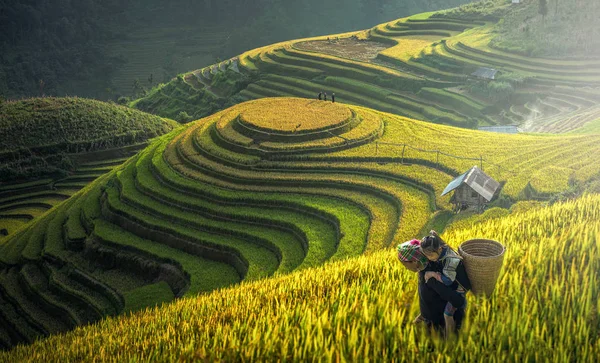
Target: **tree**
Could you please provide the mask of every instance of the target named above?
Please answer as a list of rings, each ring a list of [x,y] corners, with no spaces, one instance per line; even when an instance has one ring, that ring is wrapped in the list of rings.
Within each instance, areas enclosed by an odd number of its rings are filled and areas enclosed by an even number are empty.
[[[185,111],[180,111],[177,117],[177,121],[178,121],[181,123],[186,123],[190,121],[191,121],[192,117]]]
[[[133,95],[136,96],[141,93],[143,93],[144,89],[141,84],[139,80],[140,79],[135,79],[133,83],[132,90]]]

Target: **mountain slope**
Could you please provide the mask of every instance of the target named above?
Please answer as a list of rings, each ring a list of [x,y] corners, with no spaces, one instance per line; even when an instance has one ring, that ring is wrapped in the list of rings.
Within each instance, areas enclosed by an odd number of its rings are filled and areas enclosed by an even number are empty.
[[[1,181],[12,180],[35,173],[39,175],[45,172],[44,168],[33,167],[25,171],[16,171],[30,164],[40,163],[48,165],[46,172],[59,167],[54,159],[62,154],[88,152],[140,143],[171,130],[178,125],[170,120],[115,105],[92,100],[75,98],[38,98],[26,100],[7,102],[0,105],[0,159],[3,163],[3,168]]]
[[[145,146],[149,139],[167,132],[180,125],[173,121],[120,106],[87,99],[71,98],[38,98],[0,104],[0,240],[13,233],[64,200],[95,179],[120,164]]]
[[[144,0],[107,1],[91,0],[80,2],[63,1],[59,4],[36,0],[0,0],[0,95],[10,99],[46,95],[61,96],[72,95],[115,100],[120,96],[138,96],[145,88],[168,80],[181,72],[208,65],[220,58],[224,59],[247,49],[283,40],[365,27],[388,19],[390,13],[400,16],[462,4],[469,0],[404,0],[400,1],[384,0],[373,1],[359,0],[346,1],[343,11],[337,4],[314,0],[304,1],[301,5],[291,0],[232,1]]]
[[[326,262],[376,252],[423,233],[437,216],[450,210],[449,196],[439,197],[448,182],[477,163],[503,185],[499,201],[549,197],[569,190],[572,182],[583,188],[597,180],[600,170],[595,158],[600,146],[599,135],[546,136],[494,134],[426,123],[355,106],[296,98],[274,98],[246,102],[163,135],[122,166],[105,175],[0,244],[0,287],[7,304],[0,306],[0,317],[8,322],[0,328],[4,346],[33,341],[39,336],[59,332],[120,312],[137,310],[149,305],[225,287],[240,281],[251,281],[321,265]]]
[[[499,218],[443,236],[453,246],[475,236],[501,241],[507,248],[503,267],[492,298],[478,298],[468,294],[468,316],[459,336],[450,344],[428,334],[424,328],[410,323],[419,311],[415,276],[397,262],[394,252],[388,249],[374,254],[328,264],[280,277],[251,283],[180,301],[122,318],[111,318],[89,327],[85,327],[0,354],[0,359],[15,361],[46,359],[157,360],[303,360],[322,359],[360,361],[368,359],[428,362],[432,360],[464,359],[470,361],[488,360],[491,356],[509,360],[564,360],[591,361],[599,355],[597,309],[599,259],[598,242],[600,231],[600,199],[598,195],[590,195],[577,200]]]
[[[506,22],[531,8],[531,2],[512,6],[509,0],[480,2],[447,11],[420,14],[378,25],[368,30],[283,42],[252,50],[225,61],[181,75],[167,84],[157,86],[145,96],[131,103],[133,107],[186,122],[205,116],[242,101],[266,97],[289,96],[316,98],[319,92],[336,93],[338,102],[360,105],[417,119],[469,128],[489,126],[518,126],[522,131],[561,133],[571,131],[599,118],[600,58],[594,56],[560,59],[535,57],[512,52],[512,47],[504,45]],[[494,79],[481,79],[472,75],[481,67],[499,70]],[[515,44],[521,41],[525,44],[526,34],[509,41]],[[569,22],[562,23],[566,28]]]

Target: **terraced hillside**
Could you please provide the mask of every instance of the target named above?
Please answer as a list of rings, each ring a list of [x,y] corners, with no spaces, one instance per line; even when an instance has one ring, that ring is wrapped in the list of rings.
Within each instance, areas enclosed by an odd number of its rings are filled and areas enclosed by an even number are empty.
[[[0,360],[14,361],[61,360],[114,360],[123,361],[156,359],[161,361],[304,360],[324,359],[353,361],[380,360],[422,362],[454,360],[483,361],[496,358],[511,361],[594,361],[600,353],[597,303],[599,270],[600,196],[592,195],[577,200],[493,219],[443,235],[454,248],[466,239],[478,236],[502,241],[507,247],[503,268],[492,298],[478,298],[468,294],[468,318],[452,345],[433,336],[424,328],[410,323],[418,313],[417,283],[414,274],[402,267],[391,250],[327,264],[288,275],[251,283],[180,301],[130,316],[108,319],[98,324],[44,340],[0,354]]]
[[[90,182],[119,164],[145,146],[148,139],[166,133],[179,125],[172,121],[123,107],[91,100],[72,98],[43,98],[9,102],[0,105],[0,240],[69,197]]]
[[[75,161],[74,169],[69,175],[50,178],[42,178],[31,181],[8,183],[0,186],[0,235],[0,241],[45,213],[50,209],[61,203],[94,180],[124,162],[148,144],[143,143],[104,151],[69,155]]]
[[[0,320],[0,341],[4,347],[33,340],[38,336],[66,330],[119,312],[136,310],[160,302],[232,285],[242,280],[251,281],[377,251],[421,233],[449,212],[448,197],[437,197],[451,179],[477,163],[492,176],[504,183],[503,198],[524,199],[535,193],[551,195],[568,189],[571,182],[584,184],[597,178],[600,168],[592,156],[598,152],[600,135],[564,136],[500,135],[425,123],[360,107],[298,98],[276,98],[251,101],[223,111],[165,135],[117,169],[105,175],[0,245]]]
[[[202,29],[195,27],[170,26],[166,27],[136,29],[128,33],[127,38],[114,40],[109,43],[110,54],[121,57],[126,61],[114,74],[112,81],[115,94],[131,94],[133,85],[136,79],[144,86],[149,85],[148,78],[152,74],[154,84],[158,81],[162,83],[164,75],[169,75],[168,79],[174,74],[187,71],[192,68],[212,63],[230,32],[226,29],[217,29],[209,27]]]
[[[485,14],[461,12],[459,7],[455,12],[425,13],[379,25],[364,31],[289,41],[249,51],[227,61],[190,72],[150,92],[148,96],[132,102],[133,107],[175,119],[183,112],[191,116],[186,121],[205,116],[225,107],[247,100],[268,97],[289,96],[315,98],[319,92],[335,93],[338,102],[363,106],[421,120],[468,128],[495,125],[519,125],[522,131],[559,133],[571,131],[600,118],[600,90],[600,58],[560,60],[528,57],[495,48],[492,43],[497,31],[499,18]],[[480,67],[492,68],[501,71],[495,81],[479,80],[471,75]],[[497,2],[493,4],[505,13],[511,11],[510,2]]]

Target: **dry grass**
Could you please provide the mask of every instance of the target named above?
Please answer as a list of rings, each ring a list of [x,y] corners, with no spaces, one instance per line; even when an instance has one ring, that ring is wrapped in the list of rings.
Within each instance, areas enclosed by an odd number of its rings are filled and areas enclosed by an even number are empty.
[[[241,112],[240,117],[242,121],[255,127],[261,129],[271,130],[279,132],[297,132],[308,131],[327,128],[337,125],[347,120],[353,116],[350,109],[343,105],[323,101],[292,98],[268,98],[254,101],[250,104]],[[328,95],[329,100],[332,95]]]

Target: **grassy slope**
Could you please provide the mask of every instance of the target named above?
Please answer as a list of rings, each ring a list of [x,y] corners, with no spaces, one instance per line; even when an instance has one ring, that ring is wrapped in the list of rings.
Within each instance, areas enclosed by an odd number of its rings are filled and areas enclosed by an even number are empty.
[[[523,124],[526,131],[561,133],[575,129],[600,116],[600,110],[589,105],[597,102],[597,95],[586,95],[575,89],[574,94],[584,98],[582,108],[580,101],[552,88],[559,84],[577,87],[600,82],[597,60],[591,59],[585,64],[578,60],[559,60],[531,57],[507,52],[515,49],[505,45],[511,24],[523,14],[530,14],[533,1],[515,7],[505,0],[488,0],[445,11],[421,14],[379,25],[367,31],[331,35],[283,42],[245,52],[230,63],[223,63],[191,72],[153,90],[145,97],[130,103],[133,107],[184,121],[202,117],[244,100],[277,96],[297,96],[311,98],[322,89],[337,93],[339,102],[351,103],[428,121],[473,128],[478,125],[503,124]],[[337,57],[317,51],[301,51],[297,45],[306,42],[351,37],[382,42],[391,46],[378,54],[376,60],[357,62],[350,56]],[[481,66],[496,67],[506,74],[499,82],[473,88],[466,76]],[[509,42],[526,48],[530,41],[526,32],[512,34]],[[568,28],[576,16],[571,16],[568,21],[556,23],[558,29]],[[442,89],[459,85],[460,96],[453,93]],[[529,27],[540,33],[540,24],[536,23]],[[457,96],[464,98],[459,105],[455,101]]]
[[[444,235],[451,245],[456,247],[463,240],[476,236],[499,240],[507,247],[503,268],[492,298],[476,298],[469,294],[466,324],[457,340],[450,343],[428,336],[423,329],[409,323],[418,311],[415,276],[398,264],[391,250],[338,262],[273,279],[245,284],[200,297],[186,299],[124,318],[112,318],[67,334],[50,338],[0,355],[4,360],[75,359],[145,360],[152,359],[171,361],[182,360],[325,359],[340,360],[389,359],[420,361],[463,359],[473,361],[495,358],[513,360],[593,360],[600,354],[597,305],[600,254],[598,250],[600,199],[597,194],[570,202],[494,219]]]
[[[179,125],[173,121],[116,105],[88,99],[72,98],[34,98],[0,104],[0,159],[3,163],[1,181],[7,181],[39,177],[50,173],[70,171],[74,162],[72,153],[90,152],[142,143],[149,139],[166,133]]]
[[[438,150],[468,157],[475,157],[484,154],[486,160],[498,165],[502,164],[497,170],[494,168],[490,169],[493,176],[510,182],[504,192],[514,198],[528,197],[520,194],[526,184],[532,168],[537,168],[535,177],[538,182],[538,187],[544,191],[558,192],[569,186],[562,181],[567,181],[572,177],[580,182],[587,182],[597,174],[597,168],[587,159],[581,159],[598,143],[595,136],[589,136],[577,138],[543,137],[535,137],[527,135],[513,137],[505,136],[485,136],[488,142],[480,143],[483,134],[479,133],[466,134],[455,129],[433,126],[411,121],[407,123],[402,119],[387,115],[385,117],[386,123],[389,127],[386,133],[387,141],[413,143],[421,145],[421,141],[434,139],[443,141],[440,145],[436,145]],[[385,167],[363,164],[356,164],[355,159],[363,157],[373,157],[373,143],[353,150],[336,153],[331,160],[342,161],[339,165],[345,165],[355,168],[359,166],[372,171],[385,169],[386,173],[394,170],[394,166]],[[496,337],[502,341],[504,345],[488,346],[485,340],[480,344],[473,344],[465,341],[463,346],[469,353],[471,358],[475,357],[482,358],[484,353],[476,347],[482,345],[489,349],[496,349],[506,357],[525,357],[529,352],[526,345],[513,351],[506,351],[506,347],[511,345],[511,338],[503,331]],[[351,340],[339,344],[336,351],[325,352],[325,348],[316,347],[314,351],[309,351],[318,354],[325,353],[343,355],[347,357],[355,358],[369,355],[369,349]],[[522,234],[510,235],[505,226],[498,226],[499,234],[504,240],[508,236],[519,241],[525,241],[532,237],[526,233],[535,233],[537,238],[541,232],[537,231],[533,232],[527,231]],[[259,344],[248,343],[254,350],[248,350],[249,354],[255,354],[271,357],[278,354]],[[433,153],[418,153],[407,156],[409,158],[429,163],[437,162],[435,150],[432,149]],[[394,148],[382,149],[376,150],[376,156],[381,160],[397,157],[399,150]],[[226,357],[227,353],[216,350],[201,349],[194,353],[201,357]],[[441,165],[459,172],[466,164],[474,162],[457,162],[442,158]],[[563,177],[560,183],[546,185],[542,183],[556,171],[555,167],[559,168]],[[587,351],[578,351],[574,353],[576,358],[584,358],[594,356],[596,345]],[[555,243],[559,250],[568,237],[562,236],[553,236],[548,239],[549,243]],[[559,354],[567,354],[572,347],[571,341],[562,341]],[[576,234],[581,234],[582,240],[590,241],[579,228],[580,221],[575,221],[569,226],[574,228]],[[408,356],[405,358],[420,359],[418,353],[422,349],[429,349],[426,345],[415,344],[414,356]],[[579,155],[569,148],[574,145],[579,151],[578,142],[582,142],[586,145]],[[428,181],[429,185],[436,190],[443,186],[441,181],[436,182]],[[542,330],[540,334],[542,340],[548,338],[547,334],[551,335],[555,333]],[[362,329],[369,325],[364,325],[360,327],[345,327],[349,337],[352,329]],[[516,158],[510,155],[518,148],[522,148],[520,157]],[[387,346],[394,346],[385,340],[381,341],[375,338],[371,340]],[[314,334],[310,327],[308,332],[301,332],[303,339]],[[516,322],[521,311],[517,310],[510,311]],[[576,339],[588,340],[586,333],[580,333]],[[548,261],[549,270],[555,268],[555,262]],[[399,317],[395,316],[391,319],[409,319],[406,314]],[[287,332],[285,323],[278,331]],[[518,334],[518,328],[511,327],[513,334]],[[241,327],[241,334],[247,334],[246,328]],[[547,165],[552,164],[547,168],[536,167],[536,165]],[[596,292],[586,290],[585,294],[596,294]],[[358,355],[353,355],[352,348],[356,348]],[[464,236],[475,233],[472,231],[466,231]],[[582,302],[578,300],[574,302],[570,301],[567,303],[578,304]],[[409,172],[398,172],[402,175],[410,174],[413,170]],[[482,334],[477,336],[482,339],[489,339]],[[174,347],[172,352],[177,355],[178,349]],[[563,157],[565,153],[572,155],[568,158]],[[563,222],[546,222],[550,225]],[[536,291],[528,291],[527,294],[536,294]],[[484,316],[489,313],[483,311],[480,316]],[[479,324],[484,324],[484,320],[479,320]],[[211,314],[210,310],[206,310],[206,314]],[[272,334],[267,331],[260,334]],[[325,335],[330,330],[324,329]],[[519,222],[512,220],[513,225]],[[255,309],[255,305],[247,309]],[[269,318],[265,318],[261,322],[263,323]],[[311,322],[308,327],[315,326]],[[370,334],[368,330],[362,334]],[[185,329],[178,325],[179,330]],[[284,339],[282,346],[287,344]],[[523,299],[530,295],[519,297]],[[290,358],[293,352],[289,350]],[[470,153],[463,153],[466,149]],[[394,350],[392,354],[399,353]],[[235,343],[230,347],[235,348]],[[588,309],[584,305],[583,310]],[[532,218],[539,218],[539,215]],[[503,220],[501,217],[496,220]],[[407,334],[414,334],[409,331]],[[279,351],[284,350],[283,346]],[[412,174],[413,178],[417,174]],[[556,283],[560,286],[560,281]],[[383,291],[381,295],[386,295]],[[229,337],[225,337],[226,342]],[[531,358],[540,358],[535,356]],[[502,170],[506,169],[506,173]],[[459,233],[455,231],[451,233]]]
[[[233,146],[235,142],[253,142],[228,125],[241,112],[288,115],[290,111],[277,108],[319,107],[320,102],[301,99],[259,100],[245,103],[174,131],[157,141],[108,182],[97,183],[79,198],[74,207],[65,206],[58,209],[69,217],[56,223],[67,223],[69,233],[63,237],[59,234],[46,242],[64,250],[63,238],[79,239],[93,233],[112,242],[142,248],[152,255],[156,253],[155,243],[165,242],[167,236],[154,234],[160,232],[199,244],[210,242],[231,246],[231,242],[222,239],[223,230],[232,238],[251,241],[261,237],[261,243],[240,244],[240,253],[251,262],[246,268],[250,279],[271,274],[275,271],[287,272],[299,267],[315,266],[331,258],[335,259],[359,254],[364,250],[371,252],[410,237],[422,230],[432,216],[436,219],[430,224],[442,229],[448,215],[432,215],[432,205],[443,213],[449,209],[448,196],[437,197],[452,178],[483,159],[483,167],[493,177],[506,183],[501,194],[512,200],[529,198],[528,190],[540,188],[539,193],[558,194],[569,188],[567,183],[545,183],[559,170],[568,179],[584,184],[594,179],[600,169],[594,158],[600,143],[595,135],[567,136],[503,135],[435,125],[357,107],[350,109],[364,121],[359,125],[380,122],[385,123],[385,131],[376,144],[372,141],[352,148],[299,156],[269,154],[270,162],[254,154],[263,146]],[[27,229],[2,245],[3,259],[8,265],[23,263],[22,251],[38,251],[27,255],[27,260],[40,258],[48,248],[27,240]],[[299,242],[291,236],[253,226],[241,227],[230,222],[232,218],[244,220],[260,220],[260,225],[291,223],[308,237],[308,254],[293,246]],[[288,210],[259,211],[263,203],[281,206],[296,204],[295,208],[308,208],[326,220],[332,218],[339,223],[339,234],[336,238],[327,227],[317,235],[310,232],[320,223],[301,210],[295,217]],[[333,147],[343,140],[362,137],[358,126],[344,134],[343,138],[334,137],[296,144],[296,147]],[[180,254],[173,254],[183,245],[175,240],[170,249],[159,253],[161,257],[173,256],[193,278],[192,285],[203,279],[200,271],[190,271],[192,264]],[[127,221],[120,221],[106,214],[106,206],[115,212],[145,227],[141,230]],[[282,268],[267,252],[280,250]],[[394,205],[402,207],[400,223],[394,219]],[[132,232],[127,243],[117,235],[127,230]],[[210,130],[217,122],[220,138]],[[400,164],[400,154],[412,165]],[[232,201],[245,207],[229,208]],[[254,170],[260,160],[263,164],[259,170]],[[192,291],[211,289],[209,285]],[[271,142],[270,147],[285,145]],[[199,235],[198,230],[211,232]],[[331,242],[339,238],[339,245]]]
[[[36,98],[0,104],[0,186],[0,229],[5,229],[11,234],[65,199],[97,177],[105,173],[142,147],[149,139],[162,134],[178,126],[177,122],[120,106],[83,98]]]
[[[520,5],[515,7],[515,11],[509,12],[499,28],[500,32],[493,44],[502,49],[518,52],[525,55],[576,58],[585,58],[598,57],[600,53],[598,50],[600,45],[597,35],[600,31],[600,26],[596,20],[600,7],[596,0],[566,0],[564,1],[547,1],[547,11],[545,15],[540,12],[540,1],[527,1]]]
[[[76,98],[35,98],[19,101],[4,102],[0,107],[0,152],[4,152],[43,146],[67,145],[57,147],[55,152],[68,152],[70,144],[83,144],[97,142],[97,146],[87,147],[90,151],[97,150],[110,145],[113,140],[119,137],[129,136],[134,142],[141,142],[153,137],[163,134],[177,126],[173,121],[140,112],[116,105],[88,99]]]

